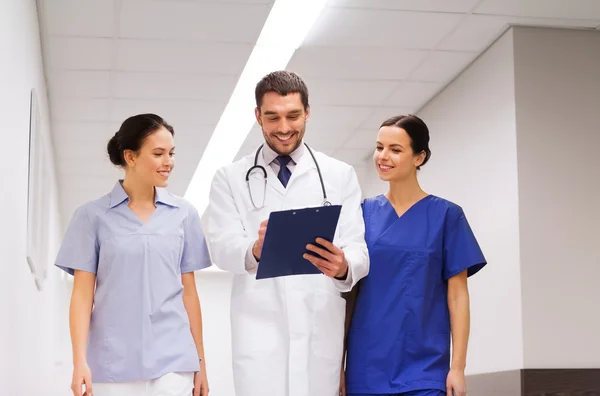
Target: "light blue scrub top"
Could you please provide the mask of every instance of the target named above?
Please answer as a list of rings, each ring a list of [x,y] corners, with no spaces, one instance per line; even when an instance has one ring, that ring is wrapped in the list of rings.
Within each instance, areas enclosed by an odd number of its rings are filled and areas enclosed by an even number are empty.
[[[348,336],[347,365],[347,394],[396,394],[427,389],[445,391],[450,364],[450,321],[447,297],[448,279],[466,270],[469,277],[486,265],[486,261],[461,208],[452,202],[430,195],[418,202],[399,218],[386,196],[381,195],[364,201],[363,212],[371,266],[369,274],[359,282],[357,300]]]
[[[184,292],[180,275],[210,266],[209,255],[202,231],[198,213],[192,205],[160,188],[155,191],[156,210],[147,222],[143,223],[128,207],[129,199],[119,180],[111,193],[76,209],[56,259],[55,265],[71,274],[78,269],[96,274],[96,287],[90,325],[87,358],[94,383],[127,382],[154,379],[170,372],[193,372],[199,370],[199,360],[182,297]]]

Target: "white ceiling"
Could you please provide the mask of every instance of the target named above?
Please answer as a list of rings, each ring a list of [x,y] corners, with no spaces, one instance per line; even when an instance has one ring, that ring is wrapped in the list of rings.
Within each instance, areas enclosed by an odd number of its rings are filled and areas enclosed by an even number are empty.
[[[121,122],[129,116],[143,112],[158,113],[175,127],[177,148],[177,171],[172,175],[171,188],[175,193],[183,194],[215,126],[243,69],[272,5],[270,0],[224,1],[80,0],[39,0],[43,35],[43,51],[49,90],[51,113],[64,220],[68,220],[75,207],[108,191],[121,173],[110,164],[105,151],[108,140],[118,129]]]
[[[141,112],[156,112],[175,127],[177,147],[177,169],[172,176],[170,190],[182,196],[233,89],[272,6],[270,0],[38,0],[41,14],[44,59],[48,81],[52,123],[64,217],[67,221],[75,207],[108,191],[120,173],[112,167],[105,153],[106,143],[126,117]],[[308,83],[312,115],[305,138],[314,147],[357,166],[370,154],[374,135],[381,120],[399,113],[414,112],[435,95],[471,62],[511,24],[541,26],[600,28],[600,0],[329,0],[328,5],[289,64],[288,69],[298,72]],[[256,126],[243,144],[240,155],[255,150],[262,137]]]

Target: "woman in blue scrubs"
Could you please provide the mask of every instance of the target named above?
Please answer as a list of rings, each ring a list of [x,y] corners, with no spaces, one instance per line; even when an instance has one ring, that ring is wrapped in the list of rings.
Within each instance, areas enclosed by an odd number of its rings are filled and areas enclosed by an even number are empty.
[[[113,164],[126,170],[124,180],[117,181],[109,193],[78,208],[73,216],[56,259],[56,266],[75,276],[70,309],[70,324],[73,358],[72,393],[76,396],[82,396],[82,386],[86,396],[196,396],[208,394],[202,335],[202,316],[193,272],[211,265],[197,210],[186,201],[164,190],[174,166],[174,130],[160,117],[153,114],[141,114],[126,119],[107,145],[108,156]]]
[[[485,265],[486,261],[460,206],[442,198],[424,192],[418,183],[417,172],[430,158],[429,132],[425,123],[414,115],[393,117],[382,124],[378,133],[374,162],[380,178],[389,183],[389,192],[364,201],[363,212],[366,228],[366,239],[370,255],[370,274],[355,287],[355,300],[350,299],[349,310],[353,311],[347,336],[346,393],[351,396],[376,395],[429,396],[453,395],[464,396],[466,391],[464,375],[470,319],[467,277],[476,273]]]

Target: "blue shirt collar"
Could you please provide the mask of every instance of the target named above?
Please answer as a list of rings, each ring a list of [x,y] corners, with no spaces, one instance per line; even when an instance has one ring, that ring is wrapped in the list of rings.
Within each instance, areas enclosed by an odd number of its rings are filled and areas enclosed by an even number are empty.
[[[110,197],[109,208],[113,208],[119,205],[124,202],[130,200],[122,185],[123,180],[118,180],[110,193]],[[164,189],[155,187],[155,203],[161,203],[170,206],[175,207],[179,206],[173,196],[169,192]]]

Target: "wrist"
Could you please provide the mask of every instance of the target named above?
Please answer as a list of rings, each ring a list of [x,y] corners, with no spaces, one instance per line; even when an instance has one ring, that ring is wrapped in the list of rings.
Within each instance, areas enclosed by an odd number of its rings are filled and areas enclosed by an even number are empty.
[[[79,366],[87,364],[86,357],[84,356],[73,356],[73,365],[75,366]]]
[[[258,240],[256,240],[253,245],[252,248],[252,252],[253,256],[256,261],[259,261],[260,257],[260,252],[257,252],[258,248]]]
[[[454,371],[457,371],[464,372],[466,364],[458,362],[454,363],[454,361],[451,365],[450,369]]]
[[[335,279],[342,280],[346,280],[348,276],[349,268],[348,263],[344,260],[345,265],[344,266],[344,270],[339,273],[335,276]]]

